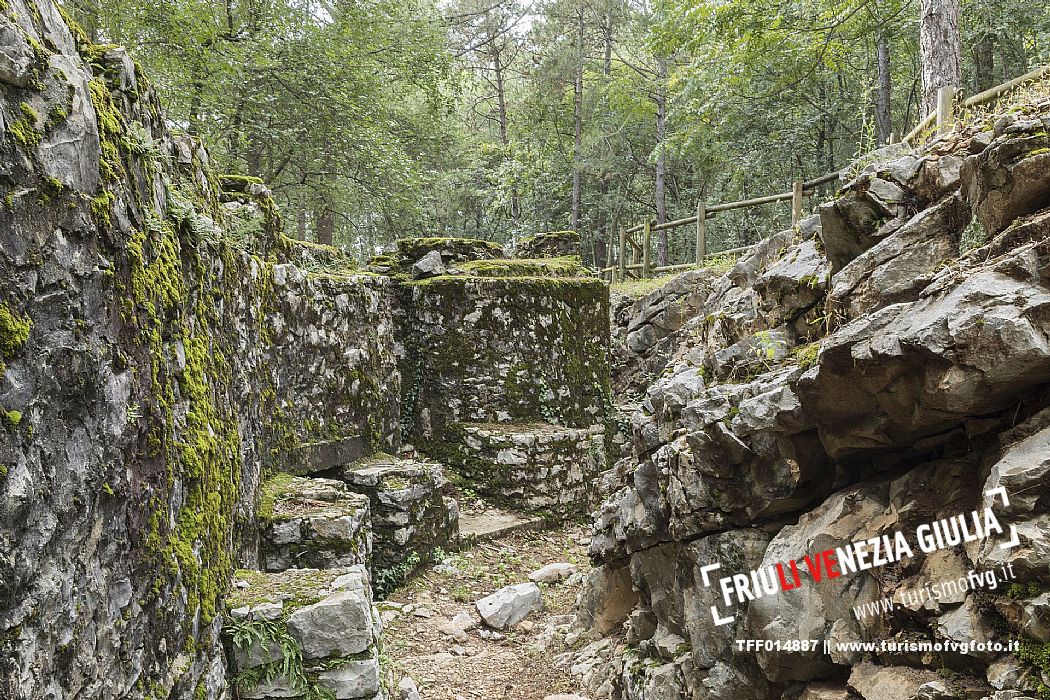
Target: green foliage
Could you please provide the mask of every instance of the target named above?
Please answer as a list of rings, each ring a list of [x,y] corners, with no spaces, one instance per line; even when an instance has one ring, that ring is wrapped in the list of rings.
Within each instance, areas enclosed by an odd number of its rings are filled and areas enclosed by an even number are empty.
[[[22,413],[16,410],[9,411],[6,411],[1,414],[6,425],[11,428],[16,428],[21,423],[22,417]]]
[[[238,649],[246,652],[257,644],[268,656],[275,647],[278,652],[277,658],[268,658],[268,662],[259,666],[242,669],[233,677],[233,684],[241,694],[248,693],[261,683],[268,683],[278,678],[285,678],[291,688],[300,692],[305,700],[333,700],[334,696],[328,689],[321,687],[305,672],[302,655],[302,650],[297,641],[290,635],[284,622],[280,620],[272,621],[246,619],[240,620],[230,620],[224,629],[226,635]]]
[[[792,353],[798,364],[801,369],[805,370],[815,365],[819,359],[820,345],[819,341],[795,348]]]
[[[1043,680],[1050,672],[1050,642],[1040,642],[1029,639],[1023,638],[1019,640],[1019,649],[1014,653],[1019,661],[1034,668],[1037,672],[1034,679],[1034,688],[1039,698],[1050,699],[1050,687]],[[1042,678],[1038,677],[1041,673]]]
[[[668,219],[694,214],[699,199],[711,204],[787,190],[791,181],[839,169],[876,145],[877,44],[884,43],[890,55],[890,130],[900,136],[917,122],[918,5],[900,0],[861,4],[850,0],[801,0],[797,2],[660,0],[641,4],[549,0],[536,4],[474,0],[371,0],[365,3],[305,3],[282,0],[217,3],[200,0],[97,0],[90,20],[94,33],[126,46],[154,79],[172,120],[203,138],[223,170],[261,178],[271,186],[297,237],[341,244],[366,260],[394,239],[409,235],[471,237],[503,242],[543,231],[578,229],[584,262],[605,267],[619,227],[662,215]],[[1050,12],[1019,0],[962,2],[964,87],[970,95],[1049,59]],[[719,213],[707,226],[708,248],[717,252],[750,243],[789,225],[790,206],[782,204]],[[120,149],[151,155],[150,138],[115,118],[95,81],[90,94],[100,111],[106,179],[120,173]],[[669,263],[693,260],[693,234],[687,226],[669,236]],[[14,138],[28,148],[39,143],[40,133],[25,116],[9,128]],[[109,45],[93,45],[80,27],[73,28],[86,59],[101,65]],[[575,223],[570,206],[573,174],[580,176],[582,205]],[[574,132],[576,75],[582,78],[579,145]],[[577,10],[583,12],[582,63],[576,56]],[[666,195],[660,203],[654,185],[658,168],[666,172]],[[978,244],[981,237],[970,231],[963,248]]]
[[[377,600],[382,600],[404,583],[408,578],[421,564],[421,559],[417,552],[411,552],[405,560],[390,568],[376,570],[373,577],[373,586]]]

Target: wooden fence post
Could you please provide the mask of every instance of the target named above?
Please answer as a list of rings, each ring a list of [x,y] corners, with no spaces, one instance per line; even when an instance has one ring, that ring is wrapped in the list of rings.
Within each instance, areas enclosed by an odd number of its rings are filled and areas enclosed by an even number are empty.
[[[792,208],[791,225],[795,226],[801,218],[803,206],[803,183],[800,179],[793,182],[792,193]]]
[[[650,274],[651,240],[652,226],[650,220],[646,220],[644,227],[642,247],[642,266],[641,275],[643,279],[648,278]]]
[[[698,202],[697,209],[696,236],[696,263],[700,265],[706,255],[706,232],[705,228],[706,212],[706,202],[702,199]]]
[[[954,100],[956,92],[955,86],[949,85],[939,87],[937,95],[937,113],[936,122],[938,134],[942,134],[949,130],[954,122]]]
[[[626,258],[627,240],[626,228],[621,225],[619,232],[619,281],[623,282],[626,278],[626,268],[627,262]]]

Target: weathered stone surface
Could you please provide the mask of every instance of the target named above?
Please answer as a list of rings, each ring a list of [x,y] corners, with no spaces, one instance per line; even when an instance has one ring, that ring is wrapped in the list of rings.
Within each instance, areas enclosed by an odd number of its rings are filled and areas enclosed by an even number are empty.
[[[418,279],[436,276],[445,273],[446,269],[440,252],[436,250],[432,250],[412,265],[412,274],[414,278]]]
[[[566,578],[577,571],[578,566],[568,563],[553,563],[544,566],[537,570],[529,574],[528,578],[535,583],[556,583]]]
[[[898,185],[867,174],[845,187],[846,193],[835,201],[820,206],[821,228],[820,238],[830,264],[832,274],[836,273],[850,261],[865,251],[898,227],[907,210],[907,195]]]
[[[763,567],[795,559],[808,552],[818,552],[897,530],[910,531],[929,520],[940,502],[954,503],[961,511],[976,491],[972,462],[961,460],[957,462],[933,463],[893,480],[875,482],[837,492],[815,509],[801,517],[797,525],[785,527],[771,542],[764,556]],[[853,614],[853,607],[878,600],[889,594],[893,579],[884,573],[857,572],[841,579],[825,580],[754,601],[747,609],[746,626],[748,636],[767,639],[833,639],[838,642],[856,642],[886,637],[893,632],[892,621],[877,616],[861,621]],[[824,656],[822,648],[807,652],[759,652],[756,657],[765,674],[773,681],[819,679],[833,672],[833,665],[857,662],[860,657]],[[921,562],[922,552],[917,552],[910,565]]]
[[[922,670],[906,667],[894,666],[880,667],[865,661],[854,666],[849,678],[849,686],[865,700],[917,700],[919,688],[927,683],[940,680],[939,676],[932,671]]]
[[[475,607],[486,625],[497,630],[503,630],[516,625],[527,617],[531,612],[541,609],[543,605],[542,593],[536,584],[529,582],[505,587],[477,601]]]
[[[613,564],[599,566],[591,569],[585,581],[577,602],[577,616],[576,627],[585,632],[594,631],[601,636],[620,629],[638,602],[638,592],[634,589],[629,568],[622,562],[617,565]]]
[[[0,101],[7,136],[0,170],[9,202],[0,212],[0,284],[3,309],[30,323],[25,343],[3,343],[0,374],[0,465],[0,628],[18,631],[0,638],[0,694],[7,698],[136,697],[144,686],[157,696],[218,698],[225,684],[219,642],[223,602],[235,563],[256,559],[253,523],[260,471],[277,469],[289,445],[339,435],[368,433],[380,447],[395,438],[399,384],[391,335],[391,281],[315,274],[292,263],[298,245],[283,236],[272,202],[263,191],[225,193],[200,145],[168,134],[156,96],[123,51],[84,46],[96,67],[88,69],[54,1],[9,0],[4,6],[1,70],[16,84]],[[24,43],[42,47],[27,68]],[[98,120],[109,125],[103,159]],[[6,425],[9,410],[20,415],[17,430]],[[19,120],[20,139],[10,131]]]
[[[1050,205],[1050,184],[1044,176],[1050,157],[1046,150],[1050,144],[1050,138],[1043,132],[1032,135],[1009,135],[998,138],[979,154],[969,158],[964,162],[961,175],[963,192],[977,219],[990,237],[1004,230],[1018,217],[1035,212]]]
[[[287,621],[288,631],[301,646],[304,659],[324,658],[331,655],[346,656],[364,652],[373,641],[371,601],[359,590],[342,590],[332,594],[318,603],[301,608],[289,615]]]
[[[318,685],[330,691],[336,700],[354,700],[362,698],[374,698],[380,690],[379,667],[378,657],[345,661],[337,667],[319,672],[317,676]]]
[[[261,514],[261,534],[259,550],[260,568],[266,571],[282,571],[291,567],[308,568],[335,568],[369,563],[372,552],[372,535],[369,503],[366,497],[348,491],[345,485],[337,480],[278,477],[262,487],[265,501],[270,510]]]
[[[447,427],[442,444],[431,443],[430,452],[438,454],[454,473],[475,491],[497,505],[518,511],[543,513],[553,518],[570,516],[589,506],[591,487],[598,474],[606,467],[605,428],[600,424],[585,428],[572,428],[539,423],[524,424],[465,424]]]
[[[826,291],[830,274],[827,258],[818,248],[814,238],[797,242],[787,249],[782,257],[766,268],[756,280],[753,285],[761,300],[759,310],[766,318],[768,325],[775,326],[792,321],[798,316],[822,300]]]
[[[371,506],[373,542],[373,559],[377,570],[393,568],[415,554],[421,562],[429,561],[436,548],[451,549],[458,537],[458,504],[450,494],[442,465],[433,462],[378,456],[353,463],[341,470],[340,477],[352,490],[367,496]]]
[[[1050,562],[1050,516],[1045,505],[1050,495],[1050,482],[1046,476],[1050,471],[1050,411],[1044,410],[1002,436],[1003,447],[1001,457],[995,462],[983,487],[985,492],[998,488],[1006,488],[1009,506],[998,506],[1004,514],[1004,519],[1017,529],[1020,545],[1006,550],[1001,549],[998,542],[987,541],[972,543],[967,546],[967,554],[977,567],[988,569],[1010,564],[1021,581],[1037,580],[1043,577]]]
[[[0,19],[0,81],[18,87],[25,87],[29,81],[31,68],[35,60],[34,54],[22,31],[6,16]]]
[[[520,239],[515,248],[515,257],[528,259],[541,258],[553,258],[569,256],[579,256],[581,252],[580,237],[576,231],[559,231],[557,232],[547,232]]]
[[[808,684],[799,696],[799,700],[852,700],[857,697],[848,688],[832,683],[816,683],[812,684]]]
[[[1050,366],[1050,347],[1046,339],[1045,311],[1050,308],[1050,292],[1040,279],[1039,268],[1046,255],[1025,247],[1013,253],[1011,260],[936,280],[917,302],[890,306],[847,325],[822,342],[821,363],[799,381],[798,394],[804,414],[821,424],[821,440],[834,459],[867,450],[905,449],[921,438],[945,433],[968,418],[1004,409],[1020,393],[1040,385]]]
[[[270,630],[287,631],[305,662],[302,669],[306,681],[329,691],[339,700],[377,697],[379,693],[378,612],[373,608],[367,570],[362,565],[324,570],[295,569],[277,573],[242,571],[237,574],[244,585],[238,586],[231,602],[250,614],[231,612],[231,624],[224,628],[227,649],[232,650],[232,670],[240,674],[265,664],[285,664],[285,649],[274,638],[258,641],[257,636]],[[306,697],[308,689],[304,685],[293,686],[286,677],[279,675],[272,683],[261,682],[238,690],[238,697],[262,698],[277,697]],[[238,635],[231,631],[259,620],[259,611],[265,612],[269,624],[250,635],[239,635],[249,643],[245,649],[237,646]],[[312,659],[325,659],[322,664]]]
[[[945,260],[955,255],[958,250],[960,233],[969,220],[969,209],[958,196],[947,199],[937,205],[919,213],[898,230],[849,262],[833,279],[827,309],[837,324],[873,312],[890,304],[915,300]]]
[[[419,450],[447,464],[436,444],[443,439],[447,428],[461,423],[556,422],[569,427],[584,428],[600,423],[608,400],[608,290],[602,282],[593,278],[554,279],[459,276],[445,276],[404,285],[401,291],[401,431]]]

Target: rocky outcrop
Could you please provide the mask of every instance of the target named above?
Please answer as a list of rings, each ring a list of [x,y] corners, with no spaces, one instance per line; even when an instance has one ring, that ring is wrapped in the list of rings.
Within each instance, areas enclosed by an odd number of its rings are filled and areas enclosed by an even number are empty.
[[[678,332],[687,322],[698,314],[716,276],[704,269],[679,274],[662,287],[647,294],[639,299],[629,296],[614,296],[611,301],[611,347],[612,351],[611,368],[614,389],[619,397],[641,394],[662,372],[678,344]]]
[[[371,563],[373,543],[370,508],[367,497],[348,492],[344,484],[335,480],[276,477],[263,485],[262,507],[258,516],[261,533],[259,550],[260,568],[264,571],[278,572],[293,568],[309,568],[326,569]]]
[[[675,352],[632,418],[632,453],[601,478],[608,496],[596,513],[590,552],[595,565],[581,595],[575,635],[598,640],[579,653],[572,666],[592,696],[637,700],[681,698],[990,698],[1035,696],[1046,673],[1045,590],[1050,562],[1046,463],[1050,448],[1050,314],[1047,176],[1038,166],[1042,145],[1038,124],[1050,104],[1038,103],[994,123],[968,126],[920,153],[896,152],[867,164],[815,218],[761,242],[718,280],[675,338]],[[1013,635],[1022,641],[1016,651],[994,646]],[[941,646],[886,649],[882,641]],[[849,557],[864,551],[861,567]],[[736,640],[759,640],[750,649]]]
[[[339,476],[352,491],[365,495],[370,503],[373,543],[373,559],[376,569],[390,571],[409,559],[421,563],[430,561],[436,549],[450,549],[456,545],[458,538],[458,504],[450,494],[444,468],[439,464],[426,461],[394,458],[380,455],[351,464],[341,470]]]

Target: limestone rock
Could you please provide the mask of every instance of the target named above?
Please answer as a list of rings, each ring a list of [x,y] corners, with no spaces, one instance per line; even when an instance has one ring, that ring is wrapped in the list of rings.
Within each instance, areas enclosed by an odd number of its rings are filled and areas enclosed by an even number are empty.
[[[497,506],[521,512],[539,512],[566,517],[588,507],[591,485],[606,465],[604,426],[599,423],[586,427],[570,427],[536,422],[527,425],[513,424],[501,425],[465,423],[449,427],[438,449],[444,456],[450,469],[472,484],[472,488]]]
[[[357,461],[340,470],[340,477],[351,490],[366,495],[369,501],[372,525],[374,567],[378,570],[394,568],[414,554],[423,562],[430,560],[437,548],[451,549],[458,537],[458,504],[449,492],[449,485],[442,465],[428,461],[377,456]]]
[[[520,239],[517,243],[515,251],[515,257],[528,259],[541,258],[552,258],[570,256],[579,256],[581,252],[580,237],[576,231],[560,231],[543,233]]]
[[[544,566],[528,575],[529,580],[535,583],[556,583],[566,578],[577,571],[578,566],[568,563],[552,563]]]
[[[920,292],[930,281],[934,272],[957,253],[960,233],[969,220],[969,211],[960,197],[951,197],[913,217],[897,231],[855,258],[834,276],[828,304],[828,312],[836,315],[836,323],[870,313],[893,303],[916,300]]]
[[[969,158],[964,162],[961,175],[963,191],[976,217],[989,236],[994,236],[1006,228],[1017,218],[1044,208],[1050,197],[1050,184],[1043,175],[1050,160],[1050,155],[1044,151],[1050,144],[1050,138],[1044,133],[1029,136],[1023,134],[999,137],[979,154]]]
[[[503,630],[516,625],[527,617],[531,612],[542,609],[543,605],[542,593],[536,584],[529,582],[505,587],[477,601],[476,608],[485,624],[491,628],[499,630]]]
[[[927,683],[940,681],[939,676],[933,672],[906,667],[880,666],[865,662],[854,665],[849,678],[849,686],[866,700],[917,700],[920,687]]]
[[[370,602],[362,592],[354,590],[344,590],[333,594],[316,604],[304,607],[290,614],[287,621],[288,632],[301,645],[304,659],[322,658],[331,655],[347,656],[365,651],[372,642],[373,632],[373,622]]]
[[[421,700],[417,685],[411,677],[405,675],[398,683],[397,689],[398,691],[398,700]]]
[[[318,685],[332,692],[336,700],[355,700],[361,698],[373,698],[380,690],[378,658],[366,658],[368,659],[347,661],[334,668],[319,672],[318,677]]]
[[[629,568],[621,561],[619,564],[609,564],[592,568],[588,574],[578,598],[576,627],[586,632],[594,630],[601,636],[621,628],[638,601],[638,595],[633,586]]]
[[[264,487],[272,511],[263,514],[260,547],[261,568],[275,573],[293,567],[308,568],[329,568],[350,566],[367,562],[372,552],[371,518],[368,499],[348,491],[344,484],[335,480],[278,477]]]
[[[832,683],[815,683],[806,685],[798,700],[853,700],[856,696],[852,694],[848,688]]]
[[[442,260],[441,253],[436,250],[432,250],[412,265],[412,276],[418,279],[440,275],[446,273],[446,268]]]
[[[24,35],[8,17],[2,17],[0,21],[0,81],[18,87],[26,87],[30,74],[30,69],[35,60],[35,56]]]

